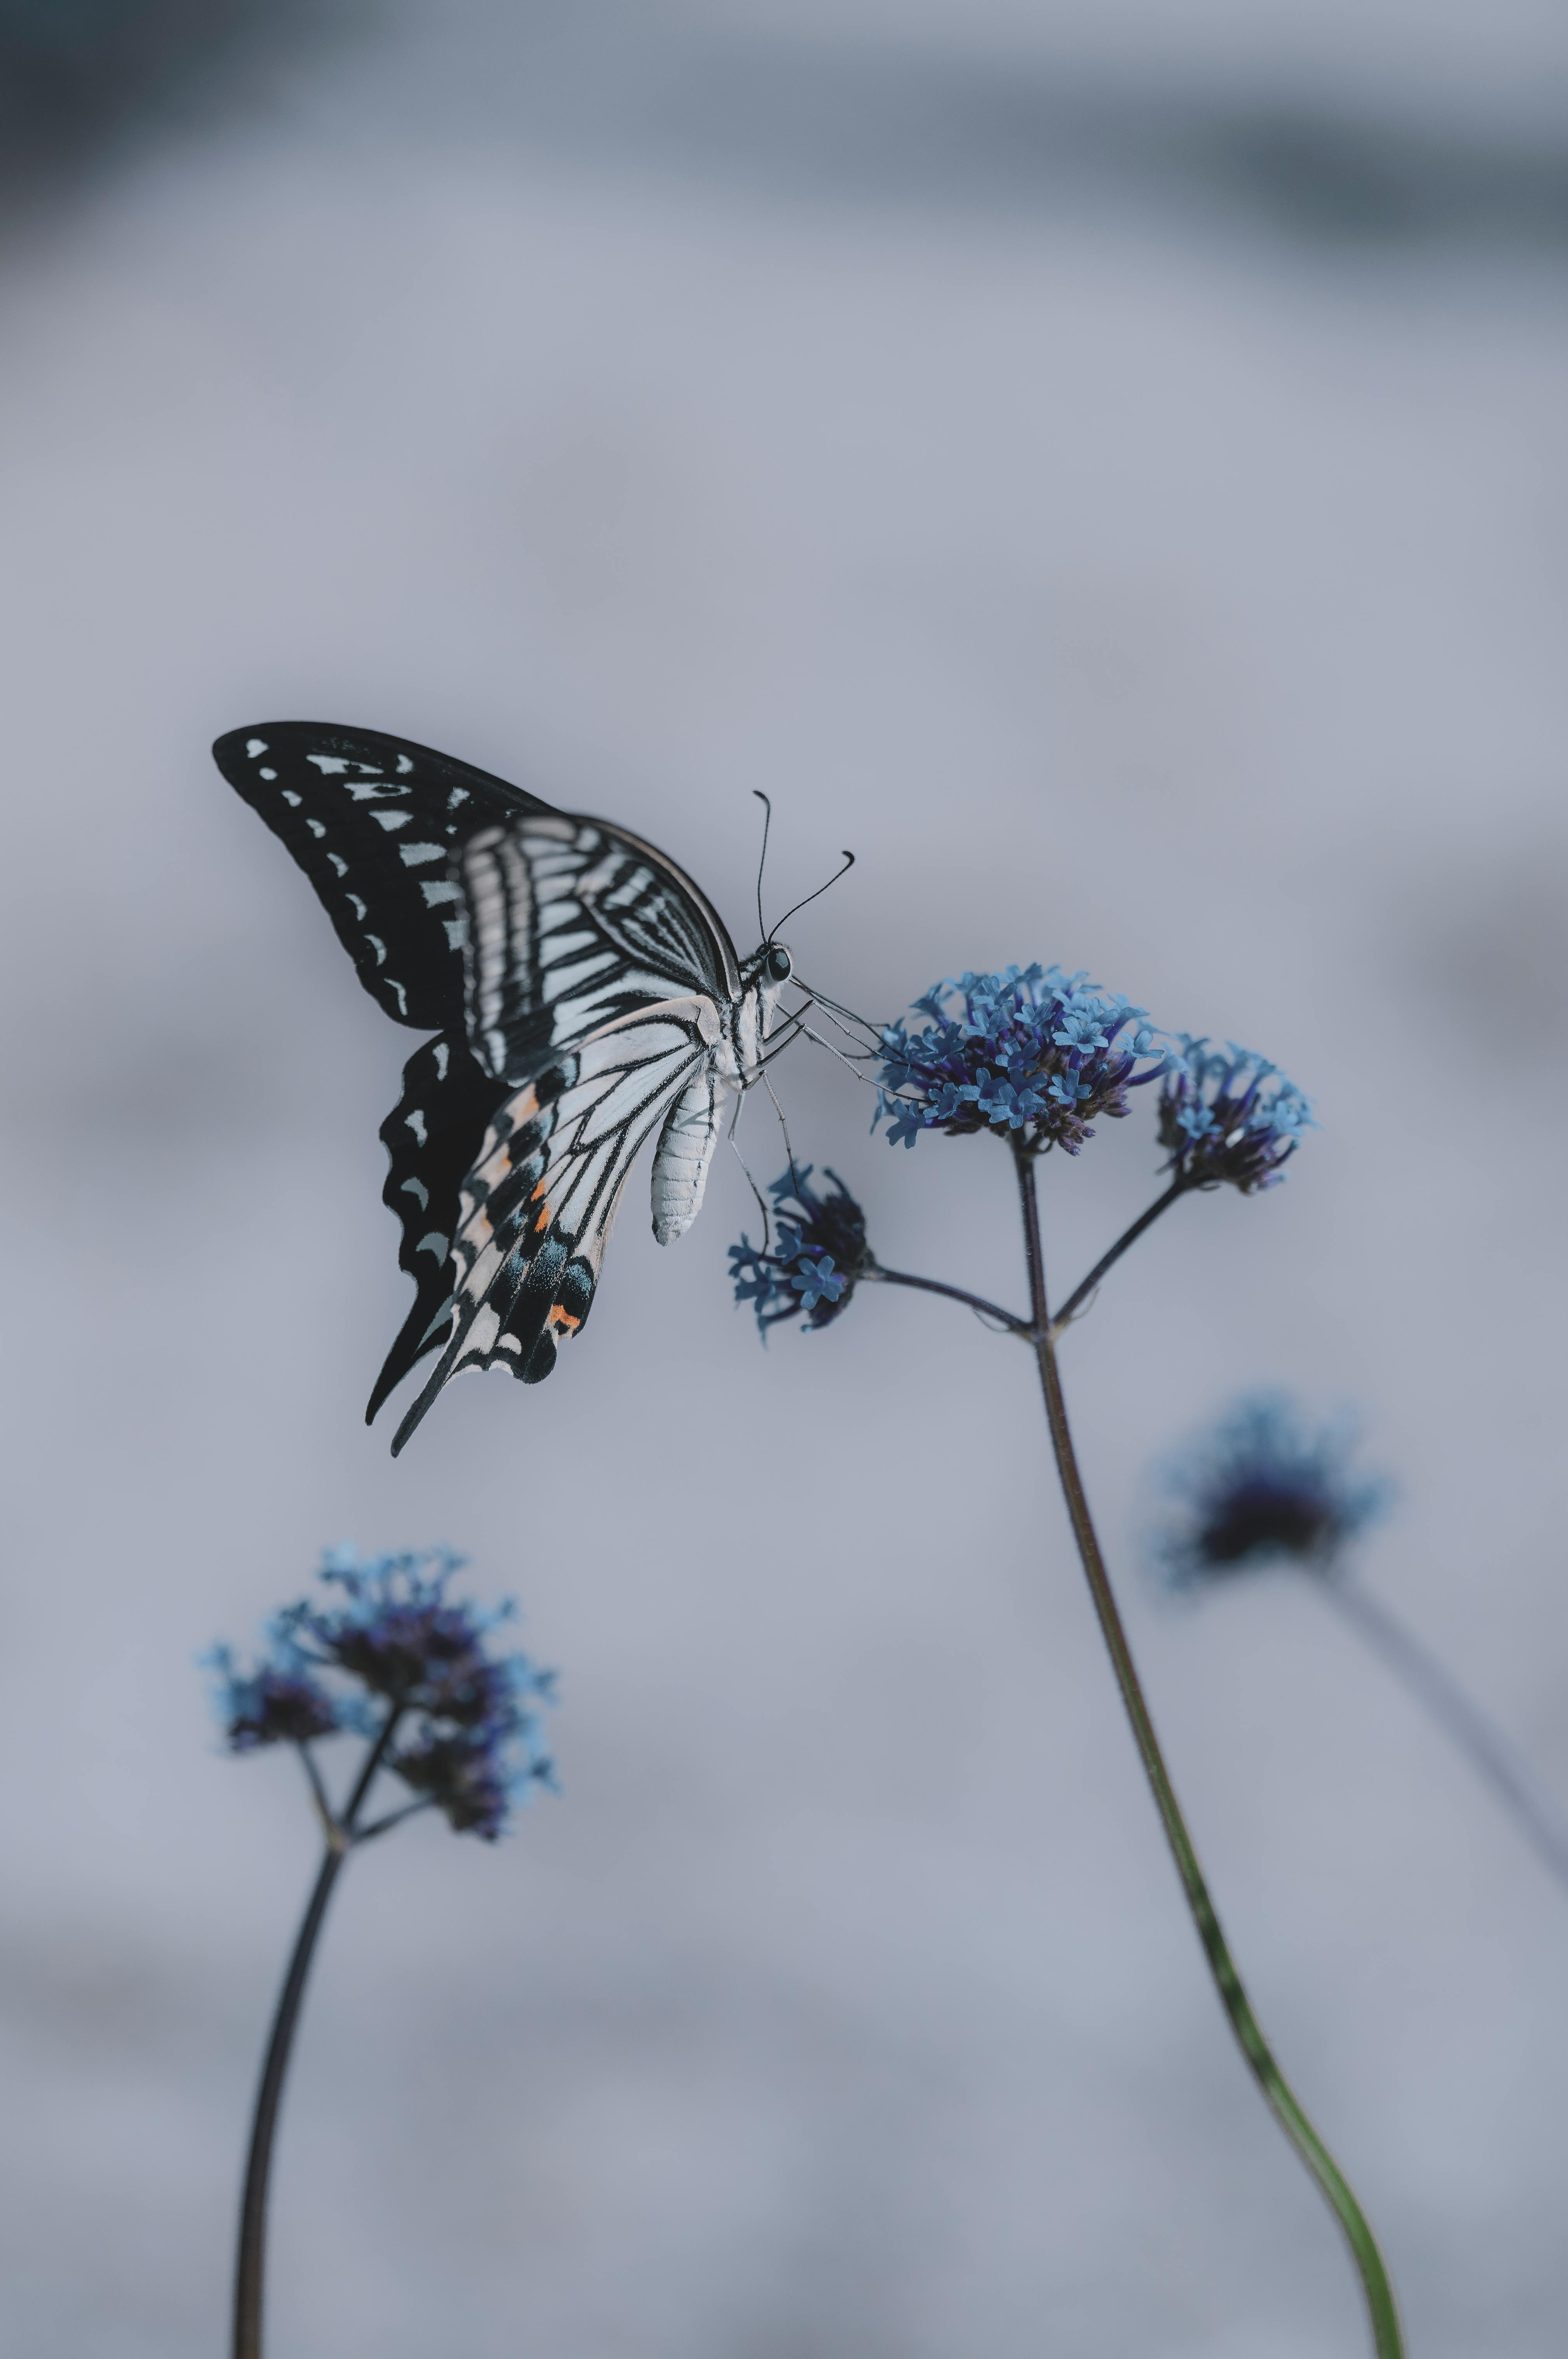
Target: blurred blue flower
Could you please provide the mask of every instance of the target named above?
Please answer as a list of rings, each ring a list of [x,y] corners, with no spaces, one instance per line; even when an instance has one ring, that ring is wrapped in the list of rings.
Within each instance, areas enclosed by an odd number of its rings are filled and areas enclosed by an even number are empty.
[[[244,1754],[277,1743],[303,1744],[336,1732],[340,1725],[337,1704],[278,1632],[268,1632],[273,1653],[247,1675],[237,1669],[232,1649],[225,1645],[214,1646],[201,1661],[215,1674],[214,1706],[230,1750]]]
[[[350,1549],[328,1551],[320,1579],[339,1593],[329,1602],[302,1598],[270,1619],[262,1658],[248,1672],[238,1669],[230,1647],[216,1647],[205,1659],[218,1676],[215,1706],[226,1743],[236,1753],[283,1741],[301,1746],[335,1732],[352,1732],[387,1744],[381,1764],[444,1813],[454,1829],[495,1839],[514,1804],[537,1783],[553,1784],[553,1768],[542,1743],[541,1709],[553,1701],[553,1678],[520,1651],[497,1652],[492,1635],[516,1613],[511,1601],[488,1611],[449,1594],[449,1584],[463,1560],[445,1550],[409,1552],[362,1559]]]
[[[1245,1397],[1212,1427],[1193,1439],[1160,1471],[1160,1486],[1171,1503],[1164,1520],[1150,1536],[1150,1552],[1164,1579],[1174,1588],[1191,1588],[1287,1560],[1326,1573],[1351,1540],[1385,1510],[1393,1495],[1390,1483],[1354,1470],[1356,1426],[1345,1418],[1312,1429],[1289,1395],[1268,1391]]]
[[[883,1030],[877,1120],[888,1119],[888,1143],[910,1146],[925,1129],[957,1136],[993,1130],[1037,1154],[1057,1145],[1074,1155],[1093,1134],[1093,1120],[1128,1113],[1127,1090],[1159,1079],[1169,1062],[1148,1015],[1118,995],[1104,995],[1085,975],[1034,965],[942,980],[913,1005],[929,1021],[912,1031],[903,1019]]]
[[[826,1326],[847,1307],[857,1279],[875,1266],[866,1240],[865,1213],[833,1171],[823,1171],[833,1191],[821,1194],[811,1188],[811,1165],[786,1173],[768,1189],[777,1207],[773,1248],[766,1252],[753,1246],[746,1235],[729,1249],[735,1302],[751,1302],[764,1342],[770,1327],[804,1311],[803,1330]]]
[[[1227,1183],[1245,1192],[1257,1192],[1284,1179],[1283,1165],[1295,1151],[1307,1127],[1317,1127],[1307,1098],[1281,1071],[1257,1054],[1228,1043],[1225,1051],[1211,1049],[1206,1039],[1183,1035],[1160,1092],[1158,1131],[1173,1172],[1190,1185],[1204,1189]]]

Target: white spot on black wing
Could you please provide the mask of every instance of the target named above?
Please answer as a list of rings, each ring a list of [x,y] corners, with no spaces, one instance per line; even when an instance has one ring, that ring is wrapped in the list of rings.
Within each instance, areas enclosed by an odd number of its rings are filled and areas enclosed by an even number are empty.
[[[246,740],[245,751],[248,756],[253,759],[268,750],[267,743],[256,736]]]

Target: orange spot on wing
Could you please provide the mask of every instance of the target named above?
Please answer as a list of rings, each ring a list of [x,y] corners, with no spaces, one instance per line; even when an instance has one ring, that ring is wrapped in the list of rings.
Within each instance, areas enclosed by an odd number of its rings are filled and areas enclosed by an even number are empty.
[[[558,1304],[553,1306],[549,1316],[549,1323],[558,1334],[574,1333],[581,1326],[581,1320]]]

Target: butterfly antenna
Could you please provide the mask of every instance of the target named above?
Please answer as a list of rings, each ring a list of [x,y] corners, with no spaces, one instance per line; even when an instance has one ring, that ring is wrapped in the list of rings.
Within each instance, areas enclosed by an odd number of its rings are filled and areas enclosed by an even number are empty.
[[[764,832],[757,878],[757,903],[759,935],[765,940],[768,939],[763,912],[761,889],[771,823],[771,799],[763,790],[753,789],[754,795],[765,804]]]
[[[781,927],[800,910],[819,897],[842,877],[855,864],[855,855],[846,849],[843,853],[843,866],[821,886],[785,913],[765,938],[769,943],[773,940]]]

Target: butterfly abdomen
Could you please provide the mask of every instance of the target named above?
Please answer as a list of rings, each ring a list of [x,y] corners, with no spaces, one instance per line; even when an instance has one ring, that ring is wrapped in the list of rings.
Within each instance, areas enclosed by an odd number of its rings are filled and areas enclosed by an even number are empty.
[[[681,1236],[699,1212],[721,1119],[721,1081],[711,1063],[694,1075],[669,1110],[658,1144],[651,1174],[652,1224],[657,1242],[666,1246]]]

